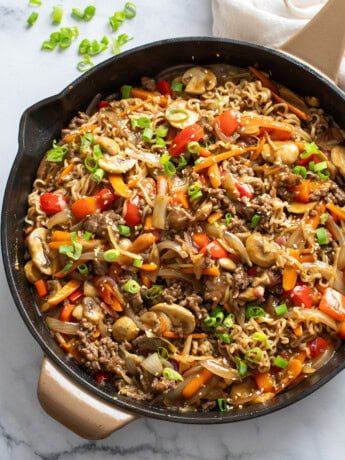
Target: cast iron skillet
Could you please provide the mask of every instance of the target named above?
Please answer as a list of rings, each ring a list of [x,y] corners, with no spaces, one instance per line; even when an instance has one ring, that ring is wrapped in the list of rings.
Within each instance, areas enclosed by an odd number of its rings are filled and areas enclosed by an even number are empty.
[[[274,79],[302,95],[313,95],[319,98],[322,106],[335,118],[340,126],[345,127],[345,94],[329,79],[299,60],[284,53],[261,46],[232,40],[209,38],[184,38],[162,41],[139,47],[101,64],[75,81],[59,94],[39,102],[25,111],[20,122],[19,137],[19,149],[9,176],[4,197],[2,212],[2,252],[8,282],[16,305],[27,327],[50,361],[56,363],[52,367],[62,376],[75,383],[79,391],[83,392],[106,406],[127,411],[138,416],[147,416],[176,422],[212,424],[239,421],[263,415],[284,407],[303,398],[327,382],[345,367],[345,343],[326,365],[310,377],[265,403],[236,409],[227,413],[182,413],[151,406],[145,403],[118,396],[111,386],[99,384],[76,364],[70,361],[51,336],[38,310],[31,286],[26,281],[23,270],[24,262],[24,220],[27,210],[27,197],[31,189],[41,158],[51,145],[52,139],[59,137],[60,131],[79,110],[84,110],[97,92],[105,96],[117,91],[122,84],[138,84],[142,75],[154,75],[165,68],[179,64],[201,65],[219,63],[226,63],[243,67],[258,64],[260,69],[270,71]],[[103,437],[113,430],[100,434],[86,433],[79,429],[79,434],[90,438]],[[56,416],[57,408],[47,412],[65,423],[63,418]],[[132,420],[133,416],[125,414],[129,418],[119,423],[116,428]],[[78,428],[68,425],[78,433]]]

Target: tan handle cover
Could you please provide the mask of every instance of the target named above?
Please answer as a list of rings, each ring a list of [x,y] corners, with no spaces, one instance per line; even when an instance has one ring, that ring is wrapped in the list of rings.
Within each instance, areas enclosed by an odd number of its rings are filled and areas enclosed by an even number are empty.
[[[73,381],[68,376],[61,372],[57,366],[50,360],[44,356],[38,386],[38,398],[43,409],[52,417],[80,436],[89,440],[103,439],[130,422],[134,421],[137,417],[118,409],[89,392]]]
[[[303,29],[281,46],[281,49],[305,61],[318,69],[337,83],[338,74],[345,47],[345,0],[329,0],[326,4],[320,11]]]

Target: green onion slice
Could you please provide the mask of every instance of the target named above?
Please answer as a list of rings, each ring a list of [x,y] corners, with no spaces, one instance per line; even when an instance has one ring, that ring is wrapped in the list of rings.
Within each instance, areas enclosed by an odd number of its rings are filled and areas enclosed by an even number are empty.
[[[313,154],[315,154],[319,153],[319,150],[317,146],[314,142],[310,143],[306,143],[305,146],[305,152],[304,152],[299,156],[303,159],[305,159],[309,157]]]
[[[90,240],[90,239],[92,235],[92,233],[88,231],[85,231],[83,237],[84,240]]]
[[[72,262],[68,262],[63,268],[62,271],[64,274],[68,273],[68,271],[72,268],[73,264]]]
[[[146,128],[150,127],[151,121],[148,117],[144,116],[142,117],[140,117],[137,121],[137,125],[141,127]]]
[[[264,333],[260,332],[256,332],[252,334],[252,338],[257,341],[261,342],[265,342],[267,339],[267,335]]]
[[[110,263],[115,261],[116,260],[117,260],[120,255],[120,254],[119,250],[114,249],[110,249],[106,251],[105,251],[103,255],[105,261]]]
[[[299,175],[304,179],[306,178],[307,174],[307,169],[303,166],[295,166],[293,169],[293,173],[297,175]]]
[[[192,141],[187,144],[187,148],[188,152],[192,154],[196,154],[200,151],[201,147],[199,143],[200,142]]]
[[[172,109],[168,111],[167,117],[168,121],[172,123],[178,123],[186,121],[189,117],[189,115],[187,111],[183,109]],[[174,117],[174,115],[178,115],[176,114],[181,114],[176,117]]]
[[[246,361],[253,363],[256,363],[260,361],[262,357],[262,350],[259,348],[254,348],[249,350],[245,353],[245,357]]]
[[[157,353],[159,358],[163,360],[168,360],[170,355],[168,349],[162,346],[158,347],[157,348]]]
[[[288,366],[289,362],[289,361],[285,359],[281,356],[278,356],[274,359],[273,364],[273,365],[278,367],[284,369]]]
[[[173,176],[176,172],[176,168],[174,164],[170,161],[164,163],[164,169],[167,176],[169,177]]]
[[[29,4],[32,5],[36,6],[40,6],[42,5],[42,1],[40,0],[29,0]]]
[[[91,156],[87,156],[84,161],[84,164],[87,170],[91,172],[95,172],[97,170],[98,164],[97,159]]]
[[[48,151],[47,154],[47,161],[56,162],[62,162],[65,156],[68,152],[68,146],[66,145],[60,146],[56,146],[56,144],[54,140],[53,147],[53,148]]]
[[[91,56],[85,55],[82,60],[77,65],[77,70],[81,71],[79,72],[84,72],[90,70],[94,65],[90,57]]]
[[[328,165],[327,161],[323,161],[318,163],[314,165],[314,171],[317,172],[321,171],[326,170]]]
[[[244,361],[237,357],[238,358],[235,358],[236,367],[240,376],[245,376],[247,373],[247,365]]]
[[[231,223],[232,219],[232,214],[230,213],[226,213],[225,216],[225,220],[227,225],[229,225]]]
[[[184,87],[183,83],[178,81],[173,81],[171,84],[171,89],[172,91],[181,92],[183,91]]]
[[[316,234],[318,242],[321,245],[325,245],[329,243],[329,242],[326,231],[324,227],[321,227],[316,230]]]
[[[234,325],[235,317],[233,313],[229,313],[225,318],[223,322],[224,327],[230,328]]]
[[[151,141],[151,140],[153,136],[153,130],[150,128],[145,128],[142,134],[142,138],[147,142]]]
[[[122,236],[129,236],[131,232],[131,230],[129,226],[120,224],[119,223],[118,228],[119,234]]]
[[[264,316],[265,316],[266,312],[265,311],[262,307],[256,306],[248,306],[246,309],[246,317],[249,318],[258,318]]]
[[[285,303],[274,307],[275,311],[276,314],[278,315],[282,315],[288,312],[288,309],[286,304]]]
[[[183,381],[184,379],[180,373],[168,367],[166,368],[164,368],[162,372],[163,377],[169,380],[179,381]]]
[[[84,263],[79,265],[78,266],[77,268],[79,272],[81,275],[87,275],[89,272],[87,265]]]
[[[159,297],[160,296],[163,289],[163,286],[157,285],[153,285],[146,291],[145,296],[147,299],[152,300],[153,300]]]
[[[156,136],[155,144],[162,147],[166,146],[166,142],[163,138],[157,137]]]
[[[327,221],[329,217],[329,214],[327,213],[322,213],[320,217],[320,221],[321,225],[324,225]]]
[[[223,398],[218,398],[217,400],[217,404],[219,412],[223,413],[228,411],[228,407],[225,399]]]
[[[258,225],[261,219],[261,216],[257,214],[254,214],[251,220],[250,228],[255,229]]]
[[[128,85],[124,85],[121,87],[121,91],[122,99],[126,99],[131,97],[131,94],[132,86]]]
[[[179,164],[178,162],[177,169],[179,170],[183,169],[188,163],[184,155],[180,155],[179,160]]]
[[[133,266],[137,268],[140,268],[143,264],[143,260],[141,259],[135,259],[133,262]]]
[[[103,169],[99,168],[98,167],[92,176],[92,179],[99,183],[103,180],[105,173],[105,171]]]
[[[169,129],[169,127],[165,125],[161,125],[157,128],[156,132],[156,136],[158,137],[165,138],[167,136]]]
[[[213,327],[217,325],[217,321],[216,318],[214,318],[210,316],[207,317],[203,319],[205,320],[203,320],[206,326],[211,327]]]
[[[134,280],[129,280],[124,284],[123,288],[125,291],[131,294],[137,294],[140,290],[140,285]]]

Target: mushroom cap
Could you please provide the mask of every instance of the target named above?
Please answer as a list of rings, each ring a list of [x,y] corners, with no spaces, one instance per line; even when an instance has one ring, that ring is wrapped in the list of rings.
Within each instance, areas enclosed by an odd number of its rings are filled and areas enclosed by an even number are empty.
[[[215,74],[210,70],[206,68],[202,67],[192,67],[185,72],[182,78],[182,81],[186,86],[184,90],[186,93],[198,95],[205,93],[207,91],[211,90],[215,87],[217,83],[217,79]]]
[[[95,135],[94,138],[94,142],[99,145],[107,153],[111,155],[116,155],[120,152],[120,148],[116,141],[108,137],[104,136],[99,136]]]
[[[192,312],[185,308],[176,304],[159,303],[153,306],[150,310],[152,311],[165,313],[170,319],[173,326],[182,328],[184,334],[189,334],[193,332],[195,328],[196,323],[195,318]]]
[[[119,342],[128,341],[132,340],[138,336],[139,329],[133,320],[127,316],[122,316],[113,324],[112,333],[113,338]]]
[[[42,227],[40,227],[33,230],[29,235],[26,240],[27,246],[31,256],[32,261],[41,273],[48,275],[52,275],[53,273],[54,265],[52,261],[53,256],[49,247],[46,240],[47,240],[48,230]]]
[[[339,171],[342,176],[345,177],[345,146],[339,145],[336,146],[331,149],[331,160],[332,162],[336,167]]]
[[[259,233],[254,233],[248,237],[246,241],[246,248],[249,256],[252,262],[260,267],[267,268],[273,265],[276,261],[277,253],[280,247]]]
[[[125,159],[115,156],[103,155],[103,157],[99,159],[98,163],[101,168],[110,173],[115,174],[122,174],[127,172],[134,167],[136,161],[133,159],[128,159],[130,158]]]

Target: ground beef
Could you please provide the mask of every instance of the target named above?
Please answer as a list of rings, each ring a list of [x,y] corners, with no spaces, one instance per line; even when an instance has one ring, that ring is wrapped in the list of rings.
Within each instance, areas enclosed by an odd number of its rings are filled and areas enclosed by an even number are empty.
[[[142,308],[144,303],[141,295],[141,291],[136,294],[132,294],[125,292],[123,292],[123,296],[126,302],[129,303],[135,313],[138,313]]]
[[[101,213],[92,214],[86,217],[83,222],[82,225],[83,230],[88,231],[104,239],[107,235],[107,226],[111,227],[115,235],[119,234],[118,233],[118,223],[124,223],[123,218],[118,214],[112,210]]]
[[[292,187],[296,186],[302,183],[302,178],[300,175],[289,172],[277,174],[276,179],[276,183],[278,186],[287,187],[285,188]]]
[[[166,343],[161,339],[157,337],[148,337],[145,335],[141,335],[136,338],[132,341],[133,349],[139,354],[145,354],[150,352],[154,352],[156,351],[158,347],[166,347]]]
[[[189,309],[194,313],[197,319],[199,319],[203,318],[206,313],[207,316],[207,311],[205,308],[201,309],[200,306],[203,302],[203,298],[195,293],[192,293],[192,294],[186,297],[185,300],[184,305],[182,305],[182,303],[179,304],[182,306],[186,306]]]
[[[179,303],[180,300],[184,299],[185,295],[184,292],[184,288],[181,282],[177,281],[177,282],[172,283],[169,287],[164,289],[161,294],[165,301],[170,304],[175,303]]]
[[[245,290],[249,285],[250,283],[250,278],[247,272],[247,271],[243,265],[238,265],[235,272],[234,272],[232,280],[233,282],[233,286],[236,290],[241,291]]]
[[[168,212],[167,221],[167,226],[171,229],[178,231],[185,229],[192,222],[194,218],[188,211],[183,208],[179,207],[174,207]]]
[[[166,394],[177,386],[178,382],[171,380],[165,379],[167,378],[161,377],[163,378],[154,378],[154,379],[151,386],[151,391],[152,391],[156,393],[161,393]]]
[[[93,272],[95,275],[102,276],[106,275],[108,272],[108,264],[104,261],[97,260],[93,260],[92,262],[92,266]]]

